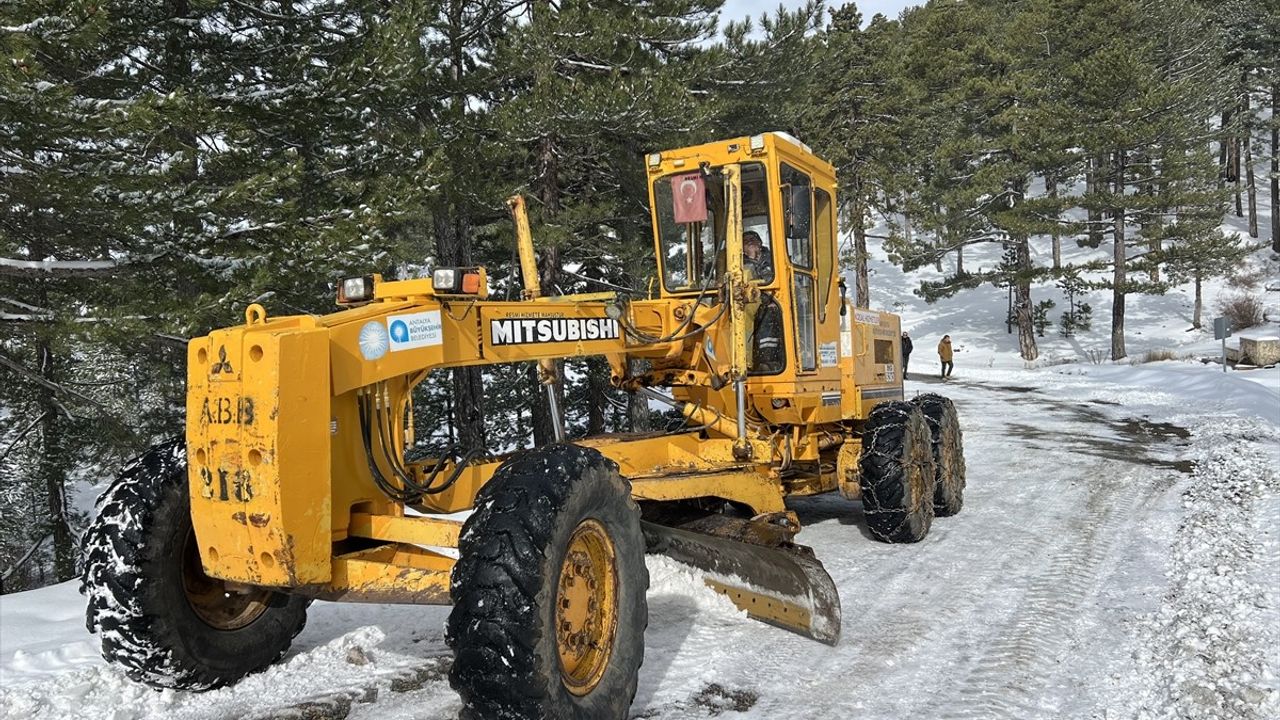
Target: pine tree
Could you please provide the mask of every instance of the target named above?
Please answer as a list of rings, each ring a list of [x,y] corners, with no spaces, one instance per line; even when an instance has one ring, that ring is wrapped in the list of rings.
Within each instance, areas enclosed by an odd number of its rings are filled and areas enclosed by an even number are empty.
[[[512,26],[496,48],[494,62],[507,80],[494,108],[498,134],[514,140],[507,145],[513,157],[508,179],[531,196],[531,219],[540,257],[540,285],[551,294],[587,289],[576,270],[566,273],[568,266],[604,269],[604,281],[626,286],[638,279],[623,274],[637,264],[636,256],[652,258],[645,188],[643,153],[690,140],[707,105],[696,90],[706,82],[698,44],[714,34],[716,0],[669,0],[650,4],[598,5],[590,2],[530,3],[528,22]],[[533,415],[533,439],[538,445],[552,440],[551,417],[537,378],[531,374],[525,391],[537,398]],[[598,404],[604,395],[599,365],[595,368],[592,401]]]
[[[75,538],[80,520],[68,500],[73,469],[135,448],[156,417],[172,418],[172,407],[103,401],[109,383],[125,398],[130,390],[146,395],[153,379],[172,390],[173,376],[145,363],[129,374],[118,370],[152,351],[169,358],[173,350],[160,332],[138,333],[129,330],[153,322],[156,309],[145,302],[156,294],[157,274],[165,254],[156,207],[169,197],[167,168],[138,162],[154,156],[147,147],[166,131],[158,119],[160,102],[154,97],[137,97],[132,91],[137,77],[152,72],[128,61],[115,5],[35,2],[0,7],[1,45],[10,60],[0,72],[0,124],[6,137],[0,197],[5,210],[0,230],[0,361],[0,402],[11,416],[1,439],[5,460],[27,486],[15,494],[23,505],[2,510],[25,522],[10,529],[0,550],[9,562],[33,558],[27,547],[48,547],[53,580],[65,580],[76,572]],[[140,25],[158,18],[149,15],[128,21]]]
[[[1031,237],[1047,229],[1041,206],[1027,202],[1032,176],[1036,169],[1035,147],[1044,140],[1031,129],[1041,81],[1036,52],[1027,53],[1012,18],[1020,17],[1001,1],[940,7],[910,28],[912,46],[909,70],[930,99],[922,115],[937,142],[932,165],[919,194],[921,202],[920,225],[946,240],[944,244],[906,237],[895,238],[890,245],[909,270],[936,258],[943,251],[978,243],[1000,243],[1006,258],[997,269],[976,275],[960,271],[940,283],[923,283],[920,291],[930,302],[983,282],[1012,286],[1021,357],[1029,361],[1038,357],[1031,284],[1040,273],[1031,262]]]
[[[1099,285],[1112,291],[1111,358],[1125,358],[1124,318],[1126,296],[1136,292],[1163,292],[1167,285],[1151,280],[1153,263],[1158,262],[1163,225],[1185,214],[1211,212],[1220,207],[1220,195],[1207,185],[1203,157],[1209,139],[1204,128],[1220,85],[1219,66],[1201,59],[1216,56],[1211,36],[1204,34],[1205,18],[1187,2],[1164,3],[1158,6],[1132,0],[1107,0],[1100,2],[1066,3],[1063,33],[1084,40],[1063,72],[1075,125],[1081,129],[1076,141],[1087,157],[1101,160],[1094,170],[1096,183],[1081,201],[1085,207],[1111,216],[1112,277]],[[1128,231],[1131,222],[1142,222],[1142,229],[1136,236]],[[1131,258],[1130,248],[1143,247],[1147,252]],[[1134,271],[1148,269],[1148,280],[1140,280]]]
[[[904,171],[909,168],[912,126],[905,121],[916,98],[897,70],[901,54],[898,41],[901,31],[898,23],[876,15],[864,31],[861,15],[853,3],[831,11],[829,25],[812,41],[819,60],[813,72],[816,80],[807,84],[810,93],[800,106],[800,136],[836,168],[842,191],[840,195],[841,211],[853,237],[854,301],[857,307],[871,306],[867,267],[866,227],[871,210],[887,214],[891,206],[890,199],[909,191],[914,180]]]

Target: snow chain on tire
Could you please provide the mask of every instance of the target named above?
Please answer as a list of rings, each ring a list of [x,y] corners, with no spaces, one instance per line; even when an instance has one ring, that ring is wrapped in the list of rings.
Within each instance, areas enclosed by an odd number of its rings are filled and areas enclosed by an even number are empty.
[[[876,538],[888,543],[910,543],[919,541],[927,535],[934,515],[933,499],[936,470],[928,424],[921,410],[910,402],[895,401],[880,404],[873,409],[864,427],[859,479],[865,516],[870,530]]]
[[[937,473],[933,500],[935,516],[944,517],[958,514],[963,507],[963,493],[966,483],[966,469],[963,451],[963,437],[954,403],[947,397],[931,393],[917,397],[913,401],[923,412],[930,428]]]
[[[504,464],[478,494],[475,513],[464,524],[451,583],[453,609],[447,623],[446,640],[456,655],[449,680],[463,699],[463,718],[612,720],[625,718],[637,688],[647,617],[646,593],[648,581],[638,507],[631,498],[629,484],[619,476],[617,466],[595,450],[569,445],[554,445],[517,455]],[[595,639],[584,643],[579,635],[564,635],[578,627],[560,614],[570,607],[570,595],[596,583],[574,584],[593,574],[613,592],[603,614],[594,595],[584,621]],[[590,618],[612,618],[603,625]]]
[[[242,594],[226,592],[220,581],[206,577],[199,565],[190,513],[185,442],[174,440],[155,447],[130,463],[97,501],[97,517],[85,535],[81,592],[87,596],[86,626],[101,636],[103,658],[123,669],[131,679],[154,687],[201,691],[230,684],[279,660],[304,626],[308,599],[265,590]],[[191,595],[199,587],[204,594]]]

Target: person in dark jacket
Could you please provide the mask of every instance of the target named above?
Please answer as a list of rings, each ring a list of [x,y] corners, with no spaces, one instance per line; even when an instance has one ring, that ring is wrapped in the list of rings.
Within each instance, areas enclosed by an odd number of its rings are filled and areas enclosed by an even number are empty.
[[[913,349],[913,343],[908,333],[909,332],[903,331],[901,338],[902,368],[903,372],[903,380],[907,379],[909,360],[910,355]]]

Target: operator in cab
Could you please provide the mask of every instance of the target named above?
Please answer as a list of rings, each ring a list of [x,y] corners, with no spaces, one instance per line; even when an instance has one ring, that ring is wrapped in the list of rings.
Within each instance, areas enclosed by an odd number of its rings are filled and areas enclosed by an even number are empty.
[[[769,284],[773,278],[773,270],[770,255],[764,248],[760,235],[754,231],[748,230],[743,233],[743,249],[744,253],[743,260],[744,269],[750,273],[750,279],[758,281],[762,284]]]
[[[760,301],[752,302],[747,306],[748,366],[752,372],[772,373],[781,371],[783,364],[781,336],[782,332],[781,310],[770,294],[762,294]],[[768,285],[773,279],[773,268],[770,255],[758,233],[747,229],[743,234],[743,266],[749,280]]]

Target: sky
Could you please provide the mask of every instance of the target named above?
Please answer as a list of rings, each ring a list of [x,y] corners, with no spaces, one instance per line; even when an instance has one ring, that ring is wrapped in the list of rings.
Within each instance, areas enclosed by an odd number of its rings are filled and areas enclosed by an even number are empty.
[[[739,19],[749,14],[756,22],[762,13],[775,11],[780,4],[789,8],[797,7],[803,4],[804,0],[726,0],[721,13],[721,24],[730,19]],[[895,19],[900,11],[909,6],[923,4],[924,0],[856,0],[857,5],[866,21],[878,12]],[[843,5],[846,0],[828,0],[827,5],[832,8]]]

